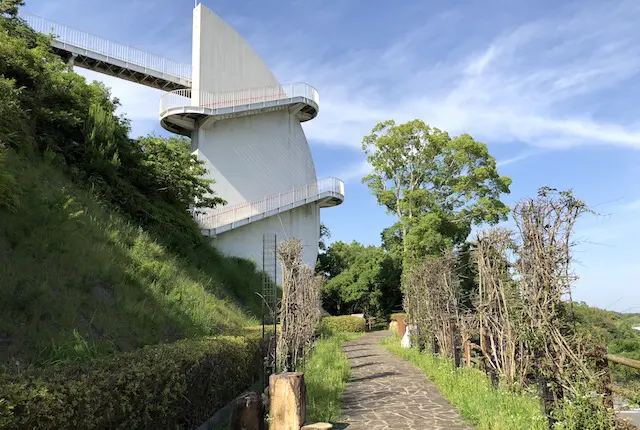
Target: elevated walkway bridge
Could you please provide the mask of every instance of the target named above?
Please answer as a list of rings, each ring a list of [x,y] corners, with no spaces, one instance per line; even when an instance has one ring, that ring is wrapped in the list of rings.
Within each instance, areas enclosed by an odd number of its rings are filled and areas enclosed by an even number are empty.
[[[178,62],[94,35],[35,15],[21,14],[20,17],[37,32],[53,36],[52,46],[63,58],[77,66],[120,78],[140,84],[167,91],[190,88],[192,80],[191,65]]]

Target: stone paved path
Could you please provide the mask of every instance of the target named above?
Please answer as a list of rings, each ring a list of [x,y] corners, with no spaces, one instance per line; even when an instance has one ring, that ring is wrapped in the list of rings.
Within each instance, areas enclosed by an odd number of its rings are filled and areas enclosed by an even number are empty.
[[[359,339],[347,343],[342,347],[351,362],[351,376],[343,397],[342,428],[350,430],[437,430],[441,429],[454,430],[471,430],[470,426],[466,425],[456,409],[450,405],[433,384],[412,364],[397,357],[382,348],[379,343],[382,338],[389,335],[388,331],[369,333]]]

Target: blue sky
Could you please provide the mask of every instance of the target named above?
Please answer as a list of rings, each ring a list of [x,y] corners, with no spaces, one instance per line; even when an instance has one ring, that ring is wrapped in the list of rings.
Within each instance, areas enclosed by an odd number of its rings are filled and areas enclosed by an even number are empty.
[[[596,208],[601,215],[586,217],[578,224],[575,269],[580,277],[573,297],[603,308],[640,311],[640,113],[640,2],[634,0],[604,1],[414,1],[392,2],[354,0],[315,2],[296,0],[209,0],[204,3],[231,24],[250,42],[282,82],[306,81],[319,89],[321,100],[320,116],[304,125],[315,160],[318,177],[337,176],[346,181],[346,200],[343,205],[322,211],[322,220],[332,231],[332,239],[379,244],[381,230],[394,223],[359,180],[369,170],[360,147],[361,138],[379,121],[421,119],[452,134],[468,133],[487,144],[500,165],[500,173],[513,178],[512,193],[504,199],[509,204],[534,193],[542,185],[574,190],[577,196]],[[189,64],[191,55],[191,0],[40,0],[30,0],[26,11]],[[133,134],[162,133],[157,118],[159,91],[78,69],[84,76],[104,81],[122,101],[122,111],[132,120]]]

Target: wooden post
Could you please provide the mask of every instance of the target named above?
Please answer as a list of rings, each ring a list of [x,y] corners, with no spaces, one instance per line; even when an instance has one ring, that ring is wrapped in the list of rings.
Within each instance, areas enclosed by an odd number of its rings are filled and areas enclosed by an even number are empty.
[[[229,429],[233,430],[264,430],[265,428],[264,423],[262,397],[253,391],[234,399]]]
[[[287,372],[271,375],[269,379],[270,395],[270,430],[299,430],[305,422],[306,418],[306,387],[303,374],[299,372]]]
[[[460,367],[461,361],[460,347],[458,334],[458,328],[456,324],[455,320],[452,320],[450,324],[451,338],[452,346],[452,350],[455,368]]]
[[[640,369],[640,361],[617,355],[610,354],[606,354],[606,359],[615,363],[630,367],[637,369]]]
[[[471,367],[471,347],[470,342],[468,337],[465,337],[464,342],[464,352],[466,367]]]
[[[605,406],[610,409],[614,408],[612,391],[609,388],[611,384],[611,376],[608,363],[606,349],[602,348],[596,352],[596,361],[595,365],[598,370],[602,374],[603,394],[603,398]]]

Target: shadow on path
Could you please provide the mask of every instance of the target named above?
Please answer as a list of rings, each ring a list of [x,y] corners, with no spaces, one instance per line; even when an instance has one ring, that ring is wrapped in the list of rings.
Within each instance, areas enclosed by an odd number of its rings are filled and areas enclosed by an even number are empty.
[[[471,430],[470,426],[466,425],[456,409],[452,407],[431,382],[416,368],[412,364],[393,355],[379,345],[380,340],[389,335],[388,331],[369,333],[359,339],[346,343],[343,348],[351,364],[351,376],[343,397],[341,422],[334,425],[334,429],[362,430],[437,430],[441,429],[460,430]]]

